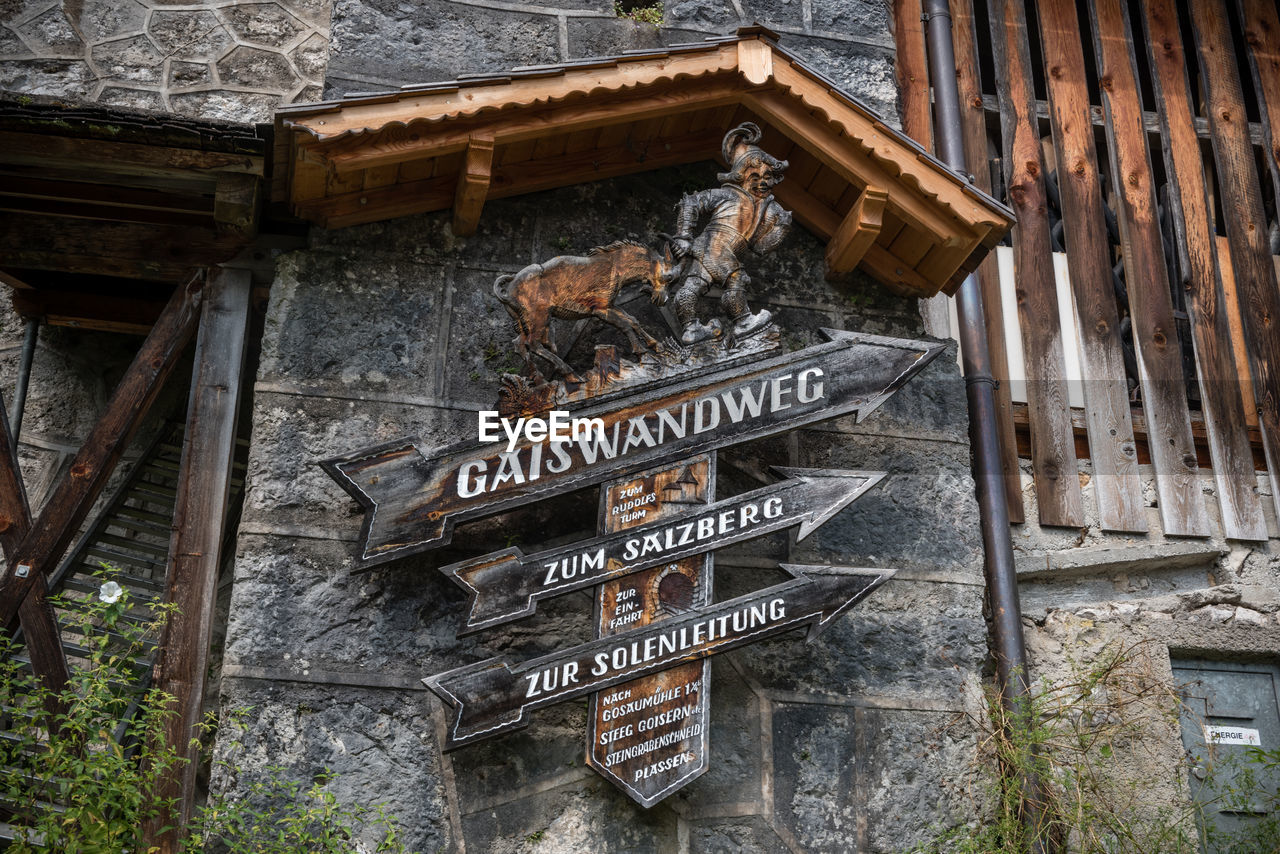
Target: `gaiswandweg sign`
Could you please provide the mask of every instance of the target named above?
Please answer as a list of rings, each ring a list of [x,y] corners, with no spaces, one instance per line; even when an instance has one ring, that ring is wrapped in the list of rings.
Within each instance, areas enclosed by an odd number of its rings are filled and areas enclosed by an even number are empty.
[[[677,383],[653,384],[596,399],[572,414],[603,419],[605,433],[564,443],[522,441],[509,451],[506,444],[465,443],[427,455],[411,437],[322,462],[327,472],[366,508],[358,566],[362,568],[449,543],[455,523],[527,504],[550,495],[598,483],[672,459],[735,445],[850,413],[861,421],[942,351],[943,345],[824,329],[828,342],[732,368],[712,367],[688,372]]]

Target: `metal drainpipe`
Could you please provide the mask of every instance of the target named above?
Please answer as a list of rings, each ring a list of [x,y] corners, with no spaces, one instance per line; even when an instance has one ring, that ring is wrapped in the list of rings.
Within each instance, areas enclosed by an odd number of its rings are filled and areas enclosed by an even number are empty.
[[[970,418],[970,440],[973,454],[972,467],[978,501],[985,558],[985,578],[993,620],[993,638],[998,686],[1002,704],[1007,713],[1015,716],[1026,707],[1030,692],[1016,575],[997,435],[994,387],[983,303],[976,275],[967,275],[956,296],[963,364]],[[956,171],[966,172],[949,0],[924,0],[929,66],[935,100],[935,138],[940,158]],[[1034,826],[1039,820],[1038,782],[1026,777],[1021,781],[1030,809],[1026,820]]]
[[[29,319],[26,323],[24,340],[12,411],[10,419],[13,441],[15,449],[18,441],[25,408],[25,403],[34,355],[38,337],[39,323],[38,319]]]

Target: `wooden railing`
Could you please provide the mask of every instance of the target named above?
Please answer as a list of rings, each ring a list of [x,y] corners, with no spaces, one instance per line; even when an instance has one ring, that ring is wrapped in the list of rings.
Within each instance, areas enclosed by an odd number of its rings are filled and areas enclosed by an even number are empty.
[[[1280,296],[1272,243],[1280,243],[1276,126],[1280,124],[1280,15],[1273,0],[1080,0],[951,0],[967,160],[976,183],[1013,207],[1020,219],[1009,241],[978,271],[997,372],[999,429],[1008,503],[1015,523],[1025,515],[1018,458],[1029,459],[1040,524],[1077,527],[1094,518],[1103,530],[1144,533],[1149,527],[1141,465],[1152,465],[1161,528],[1166,534],[1264,540],[1267,535],[1256,471],[1269,459],[1271,494],[1280,499]],[[903,130],[928,146],[932,134],[920,0],[894,0]],[[1086,507],[1079,471],[1084,456],[1090,460],[1092,498]],[[1219,513],[1210,514],[1203,485],[1212,476]]]

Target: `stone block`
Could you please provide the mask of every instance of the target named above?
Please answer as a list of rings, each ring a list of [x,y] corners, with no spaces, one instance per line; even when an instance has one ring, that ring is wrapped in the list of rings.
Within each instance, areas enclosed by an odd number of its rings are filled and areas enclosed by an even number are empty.
[[[664,3],[663,14],[663,24],[668,27],[673,26],[708,31],[730,33],[739,23],[739,18],[731,3],[726,0],[675,0],[675,2]]]
[[[439,851],[450,846],[448,808],[428,701],[422,692],[225,679],[222,700],[224,714],[239,709],[240,726],[223,724],[211,784],[213,791],[246,791],[254,783],[267,781],[270,767],[282,767],[282,779],[303,781],[304,789],[326,768],[337,776],[326,787],[345,808],[381,806],[400,823],[400,839],[410,851]],[[374,836],[362,840],[373,850]]]
[[[868,708],[861,716],[867,749],[863,763],[867,793],[865,806],[866,851],[905,851],[928,841],[945,829],[964,822],[975,810],[975,799],[986,798],[983,780],[973,778],[977,772],[977,733],[973,724],[959,724],[955,714]]]
[[[897,89],[894,77],[894,52],[892,47],[881,47],[814,37],[789,35],[784,44],[809,66],[825,76],[846,92],[852,95],[892,126],[900,127],[897,102]]]
[[[210,63],[200,63],[175,60],[170,63],[168,85],[171,90],[207,84],[213,80]]]
[[[48,9],[60,5],[56,0],[0,0],[0,23],[16,25],[43,13]]]
[[[567,19],[567,27],[570,58],[577,59],[589,57],[617,55],[630,50],[655,48],[666,45],[699,41],[704,37],[703,33],[690,30],[661,27],[625,18],[607,17],[598,18],[574,17]]]
[[[889,4],[886,0],[815,0],[812,4],[812,25],[814,30],[822,30],[846,36],[877,41],[890,48],[894,48],[893,27]]]
[[[560,62],[558,25],[556,17],[455,4],[441,0],[424,0],[410,5],[390,0],[339,0],[334,8],[332,20],[333,47],[329,70],[330,82],[367,80],[390,86],[454,79],[460,74],[499,71],[522,65]],[[338,91],[368,90],[370,86],[345,82]]]
[[[805,27],[803,0],[738,0],[745,14],[744,23],[760,23],[767,27],[781,26],[799,29]],[[791,36],[785,34],[780,42],[785,47],[790,48]]]
[[[100,103],[140,110],[159,112],[164,110],[163,100],[159,92],[142,89],[107,86],[102,91],[98,99]]]
[[[217,61],[217,68],[222,82],[258,89],[279,92],[289,92],[298,86],[299,80],[285,56],[277,52],[245,46],[239,46]]]
[[[307,80],[319,81],[323,79],[329,56],[329,44],[327,38],[319,33],[314,33],[296,47],[290,55],[296,69]],[[312,100],[319,100],[318,91]]]
[[[167,56],[187,61],[216,60],[235,42],[212,12],[198,11],[156,10],[151,16],[148,32],[157,45]]]
[[[125,82],[136,84],[157,84],[162,81],[164,56],[156,50],[150,39],[143,34],[94,45],[91,49],[91,58],[101,74],[112,81]]]
[[[62,8],[55,7],[14,28],[41,58],[80,58],[84,52],[84,45]]]
[[[293,42],[308,26],[276,3],[243,3],[224,7],[222,13],[230,30],[242,42],[274,48],[283,48]]]
[[[302,250],[281,257],[268,311],[259,379],[347,386],[358,392],[402,392],[418,397],[432,394],[436,374],[435,347],[446,272],[395,254],[393,245],[386,245],[387,252],[360,256],[354,254]],[[342,282],[341,287],[325,289],[315,286],[320,281]]]
[[[321,29],[327,33],[330,22],[333,3],[329,0],[280,0],[281,5],[306,22]]]
[[[34,56],[14,31],[7,26],[0,26],[0,59],[7,60],[28,58]]]
[[[79,18],[80,30],[90,44],[127,35],[141,33],[144,27],[146,12],[145,6],[135,0],[92,0],[84,6]]]
[[[242,122],[269,122],[281,101],[281,95],[216,90],[174,94],[169,97],[170,108],[176,114],[208,119],[218,119]]]
[[[864,713],[853,708],[786,703],[778,703],[772,711],[773,731],[774,819],[789,831],[799,844],[801,850],[815,854],[837,854],[862,850],[858,837],[864,806],[858,802],[866,775],[859,749]]]
[[[759,815],[750,815],[740,818],[717,818],[690,823],[688,851],[692,854],[723,854],[728,851],[737,854],[778,854],[791,850],[765,818]]]

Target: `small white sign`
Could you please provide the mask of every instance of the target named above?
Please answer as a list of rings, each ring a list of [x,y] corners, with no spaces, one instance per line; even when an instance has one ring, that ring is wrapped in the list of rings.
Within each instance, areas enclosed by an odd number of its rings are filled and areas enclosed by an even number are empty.
[[[1218,726],[1206,725],[1204,729],[1206,743],[1219,744],[1253,746],[1261,746],[1259,733],[1258,729],[1227,726]]]

